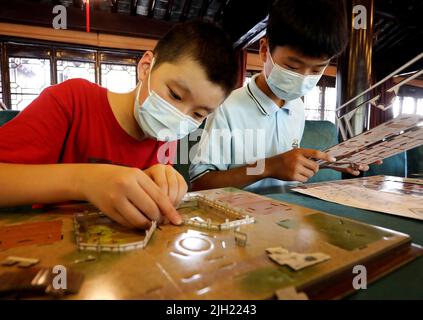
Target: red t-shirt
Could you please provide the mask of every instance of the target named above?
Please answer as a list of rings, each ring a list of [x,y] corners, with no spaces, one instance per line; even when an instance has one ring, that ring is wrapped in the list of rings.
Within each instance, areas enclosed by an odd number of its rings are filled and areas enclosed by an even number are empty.
[[[0,162],[7,163],[38,164],[71,163],[109,163],[144,169],[158,163],[172,163],[176,152],[176,142],[170,142],[163,146],[164,142],[148,139],[140,141],[130,136],[119,124],[112,111],[107,98],[107,89],[82,79],[72,79],[46,89],[26,108],[15,118],[4,125],[0,129]],[[166,157],[158,159],[158,153]],[[159,152],[161,145],[164,149]]]

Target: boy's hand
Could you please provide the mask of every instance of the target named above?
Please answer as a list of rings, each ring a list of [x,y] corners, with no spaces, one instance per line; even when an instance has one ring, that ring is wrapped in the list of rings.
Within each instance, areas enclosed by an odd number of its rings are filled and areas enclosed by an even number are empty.
[[[331,168],[339,172],[348,173],[352,175],[357,176],[360,174],[360,171],[365,172],[369,170],[369,165],[361,164],[357,165],[359,166],[344,168]],[[380,165],[384,162],[381,160],[379,160],[373,163],[375,165]]]
[[[288,181],[294,181],[305,182],[319,171],[319,166],[316,162],[310,159],[311,158],[333,162],[335,159],[328,154],[317,150],[300,148],[296,148],[289,151],[267,159],[265,164],[266,166],[265,170],[266,176]]]
[[[178,172],[170,165],[157,164],[143,171],[159,186],[159,187],[169,198],[173,205],[177,206],[188,191],[188,187],[186,182],[182,175]]]
[[[183,221],[167,195],[140,169],[111,165],[96,164],[92,165],[77,178],[76,186],[77,192],[81,193],[82,197],[95,205],[104,213],[114,220],[125,226],[136,228],[148,228],[151,220],[160,221],[165,217],[175,224],[179,224]]]

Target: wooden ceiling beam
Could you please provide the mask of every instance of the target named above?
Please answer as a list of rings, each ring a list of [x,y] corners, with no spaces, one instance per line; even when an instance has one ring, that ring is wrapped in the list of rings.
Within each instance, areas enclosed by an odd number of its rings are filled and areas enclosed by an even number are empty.
[[[251,45],[264,36],[265,36],[268,17],[266,17],[255,25],[254,27],[249,30],[237,40],[234,43],[234,47],[238,49],[245,49]]]
[[[147,18],[143,16],[134,16],[118,14],[112,14],[100,11],[95,11],[91,13],[91,31],[112,34],[136,37],[137,36],[145,38],[159,39],[164,36],[173,24],[172,22]],[[2,2],[0,13],[0,22],[20,24],[25,24],[33,26],[50,27],[53,31],[52,22],[54,16],[51,5],[40,3],[36,3],[18,0],[14,1]],[[67,9],[67,26],[69,30],[83,31],[86,29],[85,24],[85,12],[79,9],[71,7]]]

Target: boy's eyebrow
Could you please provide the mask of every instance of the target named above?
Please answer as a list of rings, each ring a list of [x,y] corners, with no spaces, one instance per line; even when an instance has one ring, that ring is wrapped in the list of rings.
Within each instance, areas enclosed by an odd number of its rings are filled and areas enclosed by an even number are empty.
[[[189,94],[191,94],[191,90],[190,89],[186,83],[186,82],[182,80],[177,80],[173,79],[169,81],[180,89],[184,91]]]
[[[292,62],[297,63],[304,65],[305,64],[304,61],[294,56],[289,56],[288,59],[289,60]]]
[[[316,65],[318,67],[324,67],[328,65],[330,61],[326,62],[328,63],[324,63]]]
[[[302,60],[301,59],[294,56],[289,56],[288,59],[289,60],[292,62],[297,63],[304,65],[307,65],[307,63],[306,63]],[[323,63],[316,65],[311,66],[313,67],[323,67],[327,65],[330,61],[329,59],[328,62]]]

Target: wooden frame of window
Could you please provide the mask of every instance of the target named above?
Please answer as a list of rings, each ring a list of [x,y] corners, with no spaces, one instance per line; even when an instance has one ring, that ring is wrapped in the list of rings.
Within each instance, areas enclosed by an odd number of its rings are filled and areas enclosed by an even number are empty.
[[[0,58],[1,70],[2,76],[1,74],[2,82],[2,91],[3,101],[7,108],[10,108],[11,104],[10,89],[10,82],[8,62],[5,52],[5,48],[4,43],[0,43],[1,47],[1,53],[0,51],[1,56]]]
[[[117,50],[87,46],[72,45],[53,42],[10,38],[5,37],[0,39],[0,58],[2,85],[3,100],[7,108],[11,109],[12,105],[10,82],[9,57],[45,59],[49,59],[50,63],[50,85],[57,84],[57,60],[63,60],[95,63],[95,82],[101,84],[101,63],[124,65],[132,65],[136,66],[143,53],[143,52],[127,50]]]

